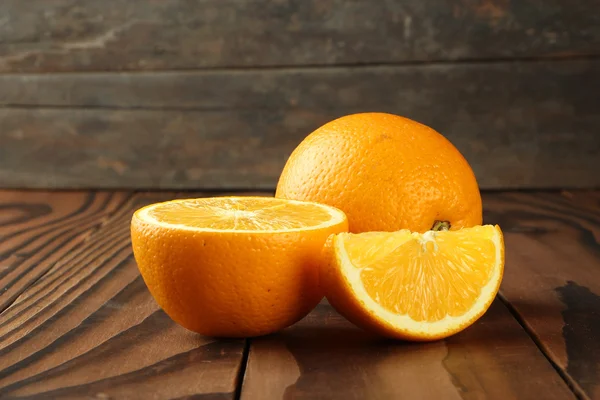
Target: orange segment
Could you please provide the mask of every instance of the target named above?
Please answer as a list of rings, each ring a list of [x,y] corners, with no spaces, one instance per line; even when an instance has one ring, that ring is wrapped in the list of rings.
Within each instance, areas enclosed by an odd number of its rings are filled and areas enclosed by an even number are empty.
[[[305,316],[324,296],[319,280],[319,271],[327,261],[324,245],[329,235],[347,231],[348,224],[344,213],[332,207],[319,204],[262,197],[218,197],[214,198],[177,200],[148,206],[136,211],[132,219],[131,233],[134,255],[143,278],[155,300],[172,319],[186,328],[209,336],[238,337],[263,335],[283,329]]]
[[[407,230],[395,232],[370,232],[359,234],[349,234],[344,237],[345,248],[346,252],[354,267],[361,268],[365,267],[387,255],[411,238],[411,233]]]
[[[421,340],[435,339],[448,336],[469,326],[486,311],[497,293],[503,273],[504,253],[502,234],[499,227],[488,225],[462,229],[458,231],[428,232],[422,234],[405,231],[390,233],[338,234],[334,240],[334,260],[324,274],[328,299],[343,314],[358,325],[375,330],[388,336]]]

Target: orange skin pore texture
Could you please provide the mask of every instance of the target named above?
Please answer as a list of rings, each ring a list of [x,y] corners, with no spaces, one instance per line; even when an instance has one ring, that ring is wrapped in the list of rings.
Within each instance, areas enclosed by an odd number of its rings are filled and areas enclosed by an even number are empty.
[[[309,135],[292,153],[284,168],[277,186],[276,197],[319,202],[339,208],[347,214],[350,232],[410,230],[416,232],[424,232],[431,229],[435,221],[449,221],[452,230],[482,224],[482,209],[480,192],[473,172],[467,161],[447,139],[433,129],[407,118],[385,113],[363,113],[345,116],[325,124]]]

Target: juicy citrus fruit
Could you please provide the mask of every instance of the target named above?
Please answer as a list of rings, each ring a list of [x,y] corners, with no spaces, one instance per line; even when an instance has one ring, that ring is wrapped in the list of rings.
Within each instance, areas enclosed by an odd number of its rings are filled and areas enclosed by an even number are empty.
[[[437,221],[443,222],[453,230],[482,224],[482,211],[481,198],[475,177],[467,161],[449,141],[431,128],[406,118],[385,113],[364,113],[346,116],[325,124],[307,137],[292,153],[284,168],[277,186],[276,197],[291,199],[313,201],[331,205],[344,211],[348,217],[350,232],[410,230],[423,233],[432,228]]]
[[[155,300],[173,320],[188,329],[208,336],[239,337],[263,335],[285,328],[305,316],[324,297],[319,282],[319,270],[325,262],[323,248],[329,234],[347,231],[347,220],[342,211],[325,205],[263,197],[216,197],[211,198],[176,200],[147,206],[135,212],[131,224],[131,233],[134,255],[143,278]]]
[[[502,232],[498,226],[485,225],[454,231],[412,233],[406,230],[391,233],[385,232],[373,232],[358,234],[340,233],[333,238],[331,263],[322,272],[326,295],[332,305],[343,315],[357,325],[390,337],[415,340],[432,340],[446,337],[464,329],[473,323],[487,310],[498,291],[503,274],[504,264],[504,248]]]

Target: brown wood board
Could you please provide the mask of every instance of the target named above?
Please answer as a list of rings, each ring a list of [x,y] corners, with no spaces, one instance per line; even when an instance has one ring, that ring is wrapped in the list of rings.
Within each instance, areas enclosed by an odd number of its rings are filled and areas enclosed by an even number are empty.
[[[233,399],[244,348],[244,340],[218,340],[197,335],[178,326],[160,310],[150,295],[138,271],[132,255],[129,234],[129,223],[133,210],[147,203],[182,196],[170,193],[136,195],[82,245],[77,248],[21,294],[13,304],[0,315],[0,398],[36,397],[53,398],[79,398],[87,396],[102,398],[174,398],[188,396],[203,399]]]
[[[349,113],[369,111],[391,112],[409,117],[432,126],[450,139],[472,164],[482,188],[538,188],[597,187],[600,182],[600,138],[597,94],[590,87],[600,86],[600,61],[576,61],[396,67],[320,68],[303,70],[194,72],[190,73],[16,75],[0,77],[0,158],[0,187],[213,188],[274,188],[287,156],[306,135],[327,121]]]
[[[600,355],[598,341],[600,262],[598,249],[600,214],[600,195],[598,191],[484,193],[485,222],[500,224],[504,231],[507,249],[507,266],[502,288],[503,303],[497,300],[485,316],[471,328],[442,342],[419,344],[388,341],[358,330],[338,315],[328,304],[322,304],[301,322],[277,334],[252,340],[241,398],[390,398],[401,396],[420,398],[574,398],[561,375],[580,398],[598,399]],[[197,395],[201,398],[233,398],[243,360],[244,342],[204,338],[179,328],[157,307],[144,286],[131,255],[128,226],[132,211],[145,203],[178,197],[199,195],[193,192],[140,194],[128,199],[100,192],[91,197],[86,193],[69,192],[3,191],[0,215],[0,233],[4,235],[20,226],[24,235],[46,226],[56,228],[63,221],[70,221],[74,204],[87,203],[89,208],[80,207],[81,218],[106,207],[93,206],[111,200],[117,202],[110,214],[103,216],[101,226],[46,269],[41,259],[43,275],[27,282],[31,285],[0,316],[0,397],[47,397],[78,398],[88,396],[126,398],[152,395],[161,398]],[[36,251],[44,254],[49,243],[41,242]],[[73,231],[84,223],[71,224]]]
[[[389,399],[397,398],[424,399],[529,399],[533,398],[554,399],[575,398],[561,378],[501,302],[495,301],[489,311],[472,327],[446,340],[427,344],[401,342],[382,339],[358,329],[341,317],[327,304],[321,304],[304,320],[278,334],[251,340],[250,351],[241,396],[242,400],[267,399]]]
[[[564,373],[570,383],[583,398],[600,399],[600,212],[598,192],[535,193],[522,193],[489,194],[484,196],[485,222],[500,224],[505,234],[506,254],[506,267],[501,293],[548,356]]]
[[[68,257],[124,203],[129,195],[124,192],[54,192],[20,191],[0,191],[0,311],[4,309],[22,292],[63,258]]]
[[[0,72],[20,72],[194,69],[200,68],[419,62],[430,61],[588,56],[599,54],[600,26],[595,10],[599,5],[597,0],[548,0],[543,3],[532,0],[514,2],[499,0],[448,2],[413,0],[400,1],[342,0],[206,0],[200,1],[178,0],[157,1],[133,0],[76,1],[68,0],[6,0],[0,3],[0,12],[5,18],[0,30]]]

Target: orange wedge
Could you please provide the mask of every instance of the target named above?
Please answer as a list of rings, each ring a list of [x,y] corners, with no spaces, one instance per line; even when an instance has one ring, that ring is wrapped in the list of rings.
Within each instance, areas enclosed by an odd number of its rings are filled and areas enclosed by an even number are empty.
[[[461,331],[476,321],[489,308],[499,289],[504,270],[504,248],[502,232],[498,226],[485,225],[453,231],[428,232],[421,234],[404,230],[396,232],[371,232],[359,234],[341,233],[332,238],[331,262],[322,272],[326,295],[331,304],[343,315],[357,325],[389,337],[422,341],[440,339]]]
[[[305,316],[323,298],[323,291],[319,284],[319,271],[327,260],[323,247],[329,235],[346,231],[348,227],[346,216],[338,209],[320,204],[263,197],[216,197],[212,198],[177,200],[150,205],[135,212],[131,224],[131,233],[134,255],[143,278],[155,300],[173,320],[188,329],[210,336],[239,337],[263,335],[285,328]]]

